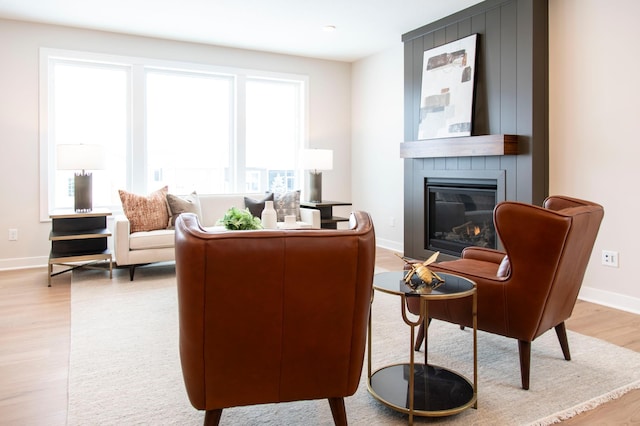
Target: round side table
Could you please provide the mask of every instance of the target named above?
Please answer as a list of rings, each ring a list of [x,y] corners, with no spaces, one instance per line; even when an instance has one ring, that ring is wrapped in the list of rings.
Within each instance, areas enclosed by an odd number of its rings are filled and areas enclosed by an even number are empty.
[[[472,281],[457,275],[439,272],[440,277],[444,279],[444,283],[427,293],[416,292],[404,282],[406,271],[378,273],[374,277],[373,290],[400,296],[402,300],[402,319],[411,328],[410,357],[409,363],[403,363],[385,366],[372,372],[372,311],[369,318],[368,335],[368,390],[373,397],[392,409],[409,414],[409,424],[413,424],[413,416],[444,416],[456,414],[470,407],[477,408],[477,301],[476,284]],[[428,345],[425,343],[425,363],[415,363],[414,354],[415,328],[424,323],[426,343],[428,334],[428,305],[430,301],[457,299],[472,296],[473,332],[473,381],[450,369],[428,364]],[[407,316],[406,297],[420,297],[420,315],[414,322]]]

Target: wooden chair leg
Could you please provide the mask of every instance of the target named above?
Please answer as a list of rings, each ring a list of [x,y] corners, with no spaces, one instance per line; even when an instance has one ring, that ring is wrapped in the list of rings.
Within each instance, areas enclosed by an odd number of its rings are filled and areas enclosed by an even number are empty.
[[[419,327],[414,347],[414,351],[419,351],[424,340],[424,336],[425,332],[424,327],[424,323],[421,323]]]
[[[207,410],[205,414],[204,422],[204,426],[217,426],[219,423],[223,409],[217,409],[213,410]]]
[[[563,322],[555,327],[556,333],[561,346],[562,350],[565,360],[571,360],[571,358],[569,346],[566,331],[565,323]]]
[[[524,341],[522,340],[518,340],[519,350],[520,364],[521,376],[522,388],[528,391],[529,387],[530,368],[531,348],[531,342]]]
[[[134,280],[135,266],[136,265],[130,265],[129,270],[130,277],[130,281],[132,281]]]
[[[425,336],[424,321],[419,327],[416,339],[414,346],[414,351],[419,351],[425,338]],[[427,327],[431,322],[432,318],[428,318]]]
[[[334,398],[329,398],[329,402],[332,414],[334,421],[335,426],[347,426],[347,420],[345,407],[344,402],[344,398],[340,397],[336,397]]]

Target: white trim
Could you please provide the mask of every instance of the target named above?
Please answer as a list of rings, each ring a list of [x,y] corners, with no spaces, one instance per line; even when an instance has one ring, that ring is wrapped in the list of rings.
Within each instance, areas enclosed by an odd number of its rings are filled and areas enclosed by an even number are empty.
[[[264,78],[295,82],[300,81],[304,81],[306,85],[309,79],[308,75],[290,73],[267,71],[253,69],[205,64],[193,62],[181,61],[164,60],[147,57],[142,57],[117,55],[51,48],[40,47],[41,57],[56,59],[71,59],[81,61],[83,60],[111,65],[126,66],[143,65],[147,68],[163,69],[173,71],[182,71],[190,73],[199,72],[218,74],[226,74],[230,76],[241,74],[251,78]]]
[[[48,257],[44,256],[37,257],[12,258],[6,259],[0,259],[0,271],[13,270],[27,269],[38,268],[46,268],[48,264]],[[43,271],[43,282],[46,283],[46,277],[47,271]]]
[[[590,287],[583,286],[580,291],[578,298],[581,300],[594,303],[632,313],[636,314],[640,314],[640,298],[631,297],[623,294],[611,292]]]
[[[49,98],[48,93],[49,81],[49,54],[48,49],[40,48],[39,79],[39,161],[40,180],[39,197],[39,216],[41,222],[48,221],[49,217],[48,207],[52,189],[49,186],[49,170],[52,165],[48,150],[48,122]]]
[[[579,299],[584,301],[593,303],[636,314],[640,314],[640,298],[635,298],[620,294],[583,286],[579,294]],[[26,269],[40,267],[46,267],[48,262],[48,258],[43,256],[38,257],[13,258],[5,259],[0,259],[0,271],[11,270]],[[404,249],[403,244],[389,240],[378,240],[376,246],[402,253]]]
[[[386,249],[394,251],[398,253],[402,254],[404,250],[404,245],[400,242],[389,240],[384,239],[376,238],[376,246]]]

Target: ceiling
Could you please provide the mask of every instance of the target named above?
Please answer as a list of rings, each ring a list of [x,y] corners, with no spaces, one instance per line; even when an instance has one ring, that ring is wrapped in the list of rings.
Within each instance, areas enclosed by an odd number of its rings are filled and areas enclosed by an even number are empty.
[[[0,18],[39,22],[137,35],[193,42],[350,62],[366,57],[401,42],[401,35],[475,4],[482,0],[210,0],[111,0],[107,2],[96,0],[0,0]],[[337,29],[332,32],[323,31],[323,26],[333,25]]]

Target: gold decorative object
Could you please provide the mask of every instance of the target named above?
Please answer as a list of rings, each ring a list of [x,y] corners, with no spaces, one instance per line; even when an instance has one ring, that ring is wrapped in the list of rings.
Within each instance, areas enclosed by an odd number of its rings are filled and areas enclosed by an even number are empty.
[[[427,266],[436,261],[439,254],[439,252],[435,252],[432,256],[422,263],[414,263],[405,257],[395,254],[399,257],[411,268],[405,277],[404,280],[407,285],[415,291],[422,293],[428,293],[445,283],[444,280],[436,273],[427,267]],[[414,274],[419,278],[421,282],[417,284],[412,281]]]

